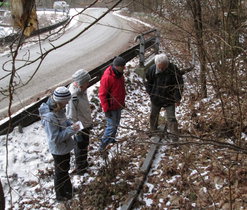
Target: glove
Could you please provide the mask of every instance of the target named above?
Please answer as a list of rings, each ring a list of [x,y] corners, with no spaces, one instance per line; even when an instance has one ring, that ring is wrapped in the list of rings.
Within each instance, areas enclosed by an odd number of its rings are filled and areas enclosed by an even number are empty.
[[[112,117],[111,111],[107,111],[106,113],[105,111],[105,116],[109,118]]]

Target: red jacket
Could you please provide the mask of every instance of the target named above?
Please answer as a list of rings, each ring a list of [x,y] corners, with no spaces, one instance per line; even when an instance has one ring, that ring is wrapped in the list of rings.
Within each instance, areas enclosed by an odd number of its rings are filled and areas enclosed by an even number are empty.
[[[122,76],[118,79],[112,68],[112,66],[109,66],[105,71],[100,81],[99,94],[99,96],[104,113],[105,112],[113,110],[116,110],[124,107],[125,103],[125,96],[126,94],[125,90],[124,77]]]

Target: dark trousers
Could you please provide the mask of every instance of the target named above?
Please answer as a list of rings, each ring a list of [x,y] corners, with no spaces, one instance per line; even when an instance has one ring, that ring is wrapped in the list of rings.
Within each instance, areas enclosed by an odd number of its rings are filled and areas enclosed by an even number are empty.
[[[55,167],[54,186],[55,186],[56,198],[63,197],[70,197],[72,194],[72,186],[68,171],[69,171],[70,167],[70,153],[69,153],[65,155],[56,155],[52,154],[54,159]]]
[[[160,113],[160,111],[163,106],[157,106],[152,103],[151,104],[150,124],[150,129],[152,130],[156,130],[158,126],[159,117]],[[175,115],[175,104],[165,107],[164,108],[166,112],[166,118],[169,124],[169,122],[177,122]]]
[[[89,136],[90,130],[86,128],[79,132],[75,135],[75,144],[74,149],[75,155],[76,169],[81,170],[81,169],[85,169],[88,165],[87,158],[88,154]]]

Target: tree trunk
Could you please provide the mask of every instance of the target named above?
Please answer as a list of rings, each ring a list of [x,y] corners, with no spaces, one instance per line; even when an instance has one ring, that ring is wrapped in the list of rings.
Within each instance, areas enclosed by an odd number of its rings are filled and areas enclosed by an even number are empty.
[[[35,1],[36,0],[11,0],[11,16],[13,20],[13,26],[19,28],[24,31],[23,32],[25,36],[30,36],[33,31],[38,29],[38,20],[36,12]]]
[[[202,20],[201,1],[199,0],[189,0],[187,1],[191,9],[194,21],[194,25],[196,36],[197,48],[200,64],[200,80],[201,89],[200,91],[202,99],[207,97],[206,76],[206,58],[204,45],[203,36],[203,27]]]
[[[226,30],[228,34],[228,43],[231,48],[229,51],[230,52],[231,52],[230,56],[237,56],[239,53],[239,35],[240,37],[239,30],[239,22],[240,4],[240,0],[228,0],[227,9],[226,28]]]
[[[0,209],[4,210],[5,208],[5,199],[3,189],[1,182],[1,179],[0,181]]]

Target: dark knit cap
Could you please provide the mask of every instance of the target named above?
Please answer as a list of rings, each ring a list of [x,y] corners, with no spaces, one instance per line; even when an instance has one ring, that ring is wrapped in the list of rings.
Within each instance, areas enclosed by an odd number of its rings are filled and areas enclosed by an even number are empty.
[[[117,57],[113,60],[113,66],[120,66],[124,67],[126,64],[126,63],[125,59],[119,56]]]
[[[66,87],[62,86],[57,88],[56,88],[54,92],[53,93],[53,98],[55,102],[68,102],[71,98],[71,94],[70,92]]]

